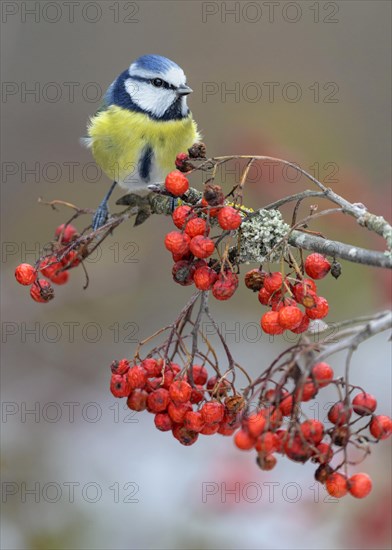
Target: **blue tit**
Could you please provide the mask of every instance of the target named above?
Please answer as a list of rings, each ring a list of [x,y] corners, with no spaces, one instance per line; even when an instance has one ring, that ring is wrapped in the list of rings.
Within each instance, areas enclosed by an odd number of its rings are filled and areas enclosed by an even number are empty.
[[[83,143],[91,148],[96,162],[113,181],[111,188],[96,211],[93,221],[93,230],[104,224],[108,217],[107,202],[116,184],[130,192],[143,196],[149,192],[148,185],[162,182],[168,172],[173,169],[176,155],[180,152],[185,151],[194,143],[200,139],[196,124],[187,105],[187,95],[193,91],[187,84],[186,77],[182,69],[173,61],[158,55],[144,55],[132,63],[128,69],[121,73],[105,93],[103,105],[89,121],[87,138],[82,138]]]

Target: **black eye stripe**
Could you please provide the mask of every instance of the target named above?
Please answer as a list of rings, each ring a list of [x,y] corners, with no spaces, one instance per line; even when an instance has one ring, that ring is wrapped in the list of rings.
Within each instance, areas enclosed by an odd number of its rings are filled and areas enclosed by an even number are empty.
[[[177,87],[160,78],[155,78],[153,79],[134,75],[130,77],[135,81],[145,82],[149,83],[153,85],[154,80],[158,80],[162,81],[162,85],[156,87],[159,87],[167,89],[175,90],[178,88]]]

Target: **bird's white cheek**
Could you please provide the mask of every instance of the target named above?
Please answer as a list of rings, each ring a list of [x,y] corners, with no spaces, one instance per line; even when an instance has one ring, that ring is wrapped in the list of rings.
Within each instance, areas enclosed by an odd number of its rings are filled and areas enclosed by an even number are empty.
[[[147,83],[134,80],[131,78],[125,81],[125,88],[134,103],[144,110],[149,112],[158,117],[162,116],[171,105],[177,97],[174,91],[160,88],[155,88]]]

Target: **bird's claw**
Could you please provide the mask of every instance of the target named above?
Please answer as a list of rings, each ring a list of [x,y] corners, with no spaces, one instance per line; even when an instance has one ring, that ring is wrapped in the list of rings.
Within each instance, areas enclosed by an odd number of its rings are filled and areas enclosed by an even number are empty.
[[[103,201],[99,206],[94,214],[92,222],[92,227],[93,231],[95,231],[104,225],[107,221],[109,217],[109,212],[107,206],[107,201]]]

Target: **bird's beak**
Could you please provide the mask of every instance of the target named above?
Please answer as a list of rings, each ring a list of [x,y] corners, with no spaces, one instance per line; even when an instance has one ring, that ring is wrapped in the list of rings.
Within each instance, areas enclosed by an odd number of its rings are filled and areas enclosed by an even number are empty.
[[[186,95],[187,95],[193,92],[193,91],[189,86],[185,85],[182,85],[177,88],[177,94],[181,96]]]

